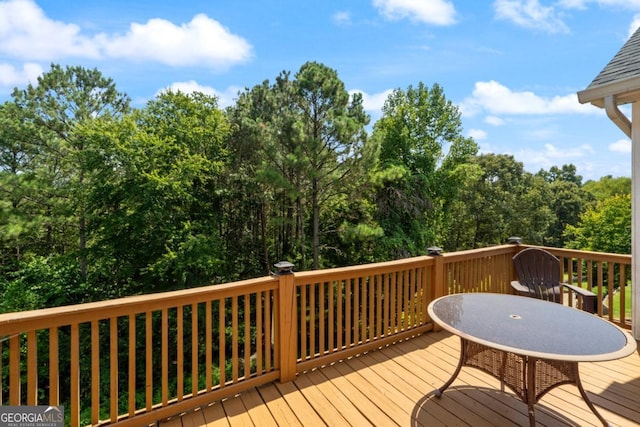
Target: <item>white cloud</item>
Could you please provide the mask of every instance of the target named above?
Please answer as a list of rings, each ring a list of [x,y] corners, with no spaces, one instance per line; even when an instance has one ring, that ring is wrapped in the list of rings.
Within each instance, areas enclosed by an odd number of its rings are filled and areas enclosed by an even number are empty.
[[[228,87],[225,91],[221,92],[209,86],[205,86],[201,85],[194,80],[189,81],[181,82],[175,82],[158,92],[162,92],[168,90],[175,92],[179,91],[187,94],[195,92],[200,92],[210,96],[214,96],[218,98],[218,105],[221,109],[234,104],[239,92],[241,91],[241,88],[233,86]]]
[[[351,14],[347,11],[339,11],[334,14],[332,18],[333,22],[337,25],[342,26],[351,24]]]
[[[567,26],[562,20],[560,15],[553,6],[544,6],[540,4],[538,0],[496,0],[493,4],[496,18],[510,21],[519,26],[527,28],[540,30],[551,33],[565,32],[569,31]]]
[[[68,57],[75,57],[96,59],[117,58],[135,61],[153,61],[173,66],[188,66],[201,65],[217,69],[224,69],[232,65],[250,60],[252,53],[252,47],[245,39],[232,33],[218,22],[202,14],[196,15],[190,22],[178,25],[163,19],[151,19],[144,24],[132,23],[127,33],[122,35],[102,33],[94,36],[82,35],[79,25],[52,20],[31,0],[8,0],[0,3],[0,52],[18,59],[52,61]]]
[[[231,33],[218,22],[202,14],[198,14],[189,23],[178,26],[164,19],[151,19],[145,24],[132,23],[127,34],[113,37],[100,34],[99,39],[107,56],[117,58],[123,58],[141,60],[150,60],[173,66],[182,66],[205,65],[217,68],[224,68],[232,64],[248,61],[252,54],[252,48],[244,39]]]
[[[601,6],[606,6],[620,7],[630,9],[640,9],[640,0],[595,0],[594,2]]]
[[[380,115],[385,102],[389,96],[393,91],[390,89],[384,91],[376,94],[367,94],[366,92],[359,90],[355,89],[349,91],[350,94],[357,93],[361,93],[363,98],[363,106],[365,110],[376,115]]]
[[[476,82],[472,95],[464,100],[460,105],[463,115],[473,116],[483,112],[492,115],[504,114],[509,115],[544,115],[567,114],[591,114],[598,113],[598,110],[579,103],[575,93],[549,98],[541,97],[530,91],[513,91],[507,87],[495,81]]]
[[[487,116],[484,118],[484,122],[493,126],[501,126],[505,124],[505,122],[502,118],[495,116],[493,116],[489,115],[491,116]]]
[[[467,133],[467,135],[477,141],[479,141],[487,139],[488,135],[486,131],[479,129],[470,129]]]
[[[610,144],[609,145],[608,147],[610,151],[615,152],[629,154],[632,152],[632,148],[631,141],[627,139],[621,139],[619,140],[614,142]]]
[[[12,65],[8,64],[0,64],[0,88],[6,87],[7,88],[12,88],[16,86],[22,86],[30,83],[35,84],[38,76],[42,75],[44,71],[42,67],[38,64],[32,63],[24,63],[21,70],[16,68]]]
[[[383,16],[391,20],[398,20],[407,18],[413,21],[417,21],[431,24],[444,26],[454,24],[456,21],[455,17],[456,13],[454,6],[450,1],[442,0],[373,0],[373,6],[378,9]]]
[[[534,148],[520,150],[514,154],[515,159],[524,159],[525,167],[529,170],[535,171],[541,169],[548,169],[552,166],[556,166],[560,164],[583,164],[584,161],[577,162],[580,159],[588,159],[593,157],[595,150],[590,145],[586,144],[575,147],[564,147],[561,149],[552,144],[546,144],[540,149],[532,149]]]
[[[601,7],[614,7],[627,9],[636,10],[640,9],[640,0],[560,0],[555,4],[560,8],[569,9],[586,10],[589,3],[595,4]]]
[[[556,4],[560,7],[568,9],[575,9],[584,10],[586,9],[586,5],[589,0],[561,0]]]
[[[74,56],[81,57],[95,58],[99,56],[98,48],[93,41],[86,37],[80,35],[80,28],[74,24],[69,24],[49,19],[39,7],[31,0],[11,0],[4,2],[0,2],[0,52],[17,58],[31,60],[49,60],[55,58]]]

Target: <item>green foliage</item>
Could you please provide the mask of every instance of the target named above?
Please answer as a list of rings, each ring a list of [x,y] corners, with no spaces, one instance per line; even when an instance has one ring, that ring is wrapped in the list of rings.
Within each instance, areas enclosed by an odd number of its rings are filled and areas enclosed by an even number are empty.
[[[267,81],[241,94],[235,107],[228,109],[233,132],[230,138],[232,170],[228,177],[229,181],[228,190],[240,197],[231,197],[229,219],[235,225],[228,231],[236,237],[229,243],[246,242],[245,246],[229,248],[237,259],[243,259],[247,265],[260,258],[268,272],[273,260],[289,259],[301,269],[314,268],[337,261],[340,240],[336,234],[343,223],[361,219],[360,215],[342,215],[342,207],[347,199],[357,205],[365,190],[368,166],[377,151],[367,143],[364,127],[369,120],[363,109],[361,94],[349,96],[336,71],[316,62],[308,62],[302,66],[293,79],[288,71],[281,73],[272,85]],[[247,260],[247,254],[254,254],[253,261]]]
[[[457,209],[451,216],[452,224],[452,231],[445,240],[445,248],[452,250],[481,247],[503,243],[511,236],[520,236],[526,243],[541,244],[552,215],[548,206],[541,201],[548,199],[549,191],[543,180],[524,171],[522,163],[507,155],[483,154],[473,159],[473,173],[469,173],[469,179],[454,202]]]
[[[216,98],[200,93],[162,92],[140,109],[130,110],[128,97],[96,69],[54,66],[34,84],[13,92],[13,100],[0,106],[0,267],[3,295],[10,299],[0,309],[17,310],[189,287],[268,274],[276,261],[291,260],[298,270],[356,264],[421,254],[433,244],[450,251],[500,243],[517,234],[527,243],[559,246],[565,242],[564,230],[577,225],[587,205],[615,194],[629,194],[630,180],[607,177],[583,185],[572,164],[529,175],[512,156],[478,155],[476,142],[463,136],[460,113],[437,83],[430,88],[422,83],[390,94],[370,136],[361,93],[349,94],[335,70],[317,62],[307,62],[294,74],[285,70],[274,79],[240,92],[234,106],[220,111]],[[593,244],[580,233],[574,232],[574,243]]]
[[[94,237],[88,250],[96,266],[102,264],[103,272],[97,272],[103,281],[111,279],[105,288],[122,289],[124,284],[133,293],[175,289],[205,284],[211,281],[220,265],[221,244],[216,231],[219,227],[221,198],[218,194],[225,157],[223,142],[229,127],[213,99],[200,94],[192,95],[165,93],[149,103],[147,108],[121,120],[104,120],[83,128],[85,138],[101,146],[105,154],[92,171],[99,179],[100,185],[96,185],[88,195],[91,216],[90,227]]]
[[[443,89],[437,84],[430,89],[421,82],[417,87],[409,86],[405,92],[397,88],[388,98],[383,108],[383,116],[375,123],[373,137],[380,145],[379,168],[372,180],[378,184],[376,199],[377,210],[376,218],[386,235],[378,247],[378,258],[395,258],[423,254],[427,247],[438,243],[449,230],[449,216],[454,205],[453,198],[463,187],[471,170],[464,166],[477,151],[477,146],[471,139],[462,137],[460,114],[456,106],[446,99]]]
[[[8,273],[5,277],[0,277],[0,293],[2,297],[0,301],[0,312],[11,312],[38,309],[78,303],[87,300],[87,294],[91,292],[81,280],[74,262],[70,262],[65,256],[54,256],[46,257],[35,256],[29,260],[22,262],[18,271]]]
[[[578,249],[623,254],[631,254],[631,194],[609,196],[590,207],[581,215],[579,223],[574,226],[568,226],[566,230],[567,246]]]
[[[597,201],[601,201],[611,196],[620,195],[631,194],[631,178],[627,177],[619,177],[615,178],[610,175],[602,177],[597,181],[590,180],[585,183],[583,187],[585,191],[593,195],[594,199]]]
[[[577,224],[580,216],[592,200],[591,195],[582,187],[582,177],[576,174],[576,169],[574,165],[563,165],[562,168],[553,167],[548,171],[541,170],[537,175],[545,180],[548,184],[549,191],[546,203],[552,211],[553,215],[541,244],[548,246],[562,247],[565,245],[564,232],[567,226],[573,225]]]

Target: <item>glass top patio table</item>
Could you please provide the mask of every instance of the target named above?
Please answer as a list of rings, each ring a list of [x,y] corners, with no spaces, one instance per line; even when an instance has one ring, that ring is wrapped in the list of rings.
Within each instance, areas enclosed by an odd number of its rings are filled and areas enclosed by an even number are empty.
[[[636,342],[630,335],[615,325],[592,314],[559,304],[521,296],[487,293],[451,294],[434,300],[428,307],[429,316],[443,328],[463,338],[504,351],[540,358],[578,362],[587,361],[601,361],[617,359],[630,355],[636,348]]]
[[[579,362],[614,360],[634,353],[637,345],[632,336],[615,325],[592,314],[556,303],[521,296],[487,293],[465,293],[441,297],[429,303],[428,312],[432,319],[444,329],[459,336],[461,340],[461,349],[459,363],[451,378],[442,386],[434,391],[435,397],[441,397],[443,393],[455,379],[463,366],[470,366],[483,370],[501,381],[502,388],[508,385],[528,406],[530,427],[536,426],[534,405],[551,389],[564,384],[575,384],[586,404],[601,422],[603,426],[610,426],[606,419],[599,413],[589,398],[581,383],[578,367]]]

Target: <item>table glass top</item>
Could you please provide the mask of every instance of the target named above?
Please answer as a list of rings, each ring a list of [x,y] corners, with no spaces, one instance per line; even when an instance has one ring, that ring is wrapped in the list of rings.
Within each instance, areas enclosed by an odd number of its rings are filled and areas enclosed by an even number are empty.
[[[446,329],[472,341],[494,344],[504,350],[541,357],[548,355],[567,356],[559,358],[588,360],[590,356],[601,356],[618,352],[629,344],[627,336],[620,328],[591,314],[555,303],[520,296],[486,293],[453,294],[437,299],[430,304],[429,312],[434,321]]]

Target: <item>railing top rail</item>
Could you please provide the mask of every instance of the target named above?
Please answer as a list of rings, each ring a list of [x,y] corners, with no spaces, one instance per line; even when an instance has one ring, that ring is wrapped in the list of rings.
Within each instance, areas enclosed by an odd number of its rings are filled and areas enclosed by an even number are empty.
[[[420,256],[416,257],[408,258],[378,263],[343,267],[329,269],[295,272],[296,282],[300,282],[309,283],[315,280],[320,281],[328,281],[340,278],[345,278],[365,275],[369,273],[384,273],[407,268],[413,268],[419,266],[427,266],[432,264],[434,257],[428,256]]]
[[[445,263],[458,261],[468,259],[475,259],[487,256],[507,254],[515,254],[518,246],[511,244],[482,248],[460,251],[448,253],[444,253]]]
[[[273,289],[277,287],[278,277],[264,277],[230,283],[152,294],[140,295],[82,304],[27,311],[0,314],[0,336],[5,336],[36,329],[41,329],[44,324],[48,328],[108,318],[141,313],[188,304],[200,300],[204,301]]]
[[[532,247],[540,247],[558,256],[569,258],[591,259],[606,262],[614,262],[626,264],[631,264],[631,254],[620,254],[599,252],[580,250],[568,249],[564,248],[546,247],[530,245],[520,245],[521,248]]]

